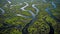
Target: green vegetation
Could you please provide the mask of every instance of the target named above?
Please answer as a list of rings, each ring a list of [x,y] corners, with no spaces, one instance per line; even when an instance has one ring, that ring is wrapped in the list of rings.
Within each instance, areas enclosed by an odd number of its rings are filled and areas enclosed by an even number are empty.
[[[0,15],[0,28],[4,27],[4,28],[6,28],[5,30],[2,30],[0,29],[1,31],[0,31],[0,34],[22,34],[22,30],[25,26],[28,23],[30,22],[30,20],[32,20],[32,18],[24,18],[24,17],[16,16],[16,14],[21,14],[26,16],[31,16],[31,14],[28,11],[23,11],[20,8],[26,5],[24,3],[22,3],[23,5],[13,6],[11,7],[10,4],[7,1],[4,0],[0,0],[0,8],[4,9],[5,11],[4,15]],[[52,27],[54,28],[54,34],[59,34],[60,31],[59,30],[60,30],[59,26],[60,27],[60,22],[57,22],[56,20],[51,17],[50,16],[45,10],[45,8],[50,7],[50,8],[53,8],[51,7],[52,5],[48,3],[43,3],[43,2],[41,2],[41,1],[37,0],[34,1],[34,2],[31,2],[32,3],[28,2],[29,3],[29,6],[26,8],[26,10],[30,10],[33,11],[35,13],[36,10],[34,8],[33,9],[31,5],[36,3],[36,4],[41,4],[41,5],[36,5],[36,6],[39,9],[39,14],[38,13],[37,20],[34,23],[33,25],[29,26],[29,28],[27,29],[28,30],[29,34],[48,34],[50,30],[50,27],[45,23],[45,21],[43,20],[43,17],[45,17],[46,16],[46,20],[48,22],[51,23]],[[56,4],[57,5],[57,8],[56,9],[53,9],[51,10],[52,14],[57,17],[57,18],[60,19],[60,5]],[[21,28],[18,29],[17,28],[15,28],[14,27],[10,29],[5,26],[2,23],[12,24],[11,25],[18,26],[18,25],[21,25]],[[24,1],[18,0],[18,1],[16,0],[15,2],[14,0],[11,0],[12,1],[12,4],[11,5],[16,5],[16,4],[19,4],[19,2],[23,2]],[[1,14],[1,10],[0,10],[0,14]],[[7,5],[7,7],[4,6]],[[20,1],[18,2],[18,1]],[[6,2],[4,3],[4,2]],[[26,0],[27,1],[27,0]],[[30,0],[29,1],[30,1]],[[39,1],[39,2],[38,1]],[[42,3],[42,4],[41,3]],[[57,28],[58,27],[58,28]]]

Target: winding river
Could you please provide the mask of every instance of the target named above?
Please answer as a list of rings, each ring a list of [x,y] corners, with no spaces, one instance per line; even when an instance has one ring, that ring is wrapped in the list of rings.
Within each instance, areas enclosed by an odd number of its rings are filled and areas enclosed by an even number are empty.
[[[37,18],[36,17],[37,14],[38,16],[39,10],[36,6],[35,8],[36,4],[32,4],[32,7],[36,10],[36,14],[35,14],[30,10],[25,10],[26,7],[30,5],[28,4],[27,2],[25,6],[20,9],[23,11],[29,11],[27,12],[31,13],[32,17],[32,20],[27,24],[25,26],[22,30],[22,34],[28,34],[28,30],[27,30],[29,26],[30,26],[34,23]],[[54,15],[49,11],[51,9],[47,8],[45,9],[47,13],[48,12],[49,15],[55,19],[56,19]],[[44,19],[47,24],[48,24],[50,28],[50,32],[49,33],[53,33],[54,34],[54,30],[52,26]],[[55,9],[57,7],[55,5],[52,1],[52,5]],[[52,31],[53,32],[51,32],[51,31]]]
[[[39,9],[36,7],[35,6],[39,4],[33,4],[32,7],[36,10],[36,14],[34,15],[38,15]]]
[[[5,13],[5,12],[1,7],[0,10],[2,11],[0,15]]]
[[[32,20],[27,24],[25,26],[22,30],[22,34],[28,34],[28,30],[27,30],[29,26],[30,26],[34,23],[37,18],[36,19],[36,15],[38,15],[39,9],[35,7],[35,4],[32,4],[32,7],[36,10],[36,14],[34,14],[31,10],[27,10],[23,9],[25,8],[30,5],[26,2],[25,3],[26,5],[20,9],[23,11],[28,11],[32,16]]]
[[[33,24],[36,19],[36,13],[38,16],[39,9],[35,7],[35,4],[32,4],[32,6],[36,11],[35,17],[34,14],[32,14],[32,13],[31,11],[32,17],[33,15],[33,19],[23,28],[22,33],[24,34],[28,34],[28,30],[27,30],[29,26]],[[50,11],[50,8],[46,8],[45,11],[46,9],[46,13],[47,11],[49,15],[53,18],[60,22],[60,20],[55,17]],[[50,23],[49,23],[44,19],[43,19],[45,22],[46,23],[49,25],[50,29],[50,30],[49,34],[54,34],[54,30]],[[55,7],[57,6],[53,3],[55,2],[52,2],[53,9],[57,8]]]
[[[24,2],[26,5],[20,9],[23,11],[26,11],[25,8],[30,5],[26,2]]]
[[[43,20],[47,25],[48,23],[48,25],[50,28],[49,34],[54,34],[54,27],[53,29],[52,24],[46,21],[46,17],[44,17]]]
[[[36,16],[35,15],[31,10],[26,10],[24,9],[30,5],[26,2],[24,2],[26,5],[20,9],[23,11],[27,11],[33,16],[30,17],[31,16],[26,16],[19,14],[15,14],[18,16],[19,16],[27,18],[31,18],[32,17],[32,18]]]
[[[51,17],[59,22],[60,22],[60,19],[56,18],[52,13],[50,10],[50,8],[47,8],[45,9],[46,11]]]
[[[10,5],[11,3],[11,1],[7,0]]]
[[[56,8],[56,4],[53,2],[51,2],[52,5],[54,9]]]
[[[32,19],[29,23],[28,22],[22,30],[22,34],[29,34],[27,28],[28,30],[29,26],[33,25],[36,20],[37,20],[37,16],[39,12],[39,9],[35,6],[38,4],[32,4],[32,7],[36,10],[36,14],[32,13],[34,12],[30,10],[26,10],[24,9],[30,5],[26,2],[23,3],[27,4],[21,8],[19,8],[23,11],[27,11],[32,15],[30,16],[32,17],[19,14],[16,14],[16,16],[20,16],[25,18],[32,18]],[[51,17],[59,22],[60,22],[60,20],[55,17],[50,10],[51,10],[48,6],[45,10]],[[0,28],[0,30],[4,29],[2,30],[9,28],[14,28],[12,27],[16,28],[20,28],[20,25],[16,26],[12,25],[7,25],[9,24],[1,23],[5,26],[9,26],[6,28],[4,27]],[[54,30],[50,23],[47,22],[45,18],[42,19],[46,22],[44,23],[47,23],[49,25],[50,29],[50,30],[49,34],[54,34]],[[51,2],[51,3],[53,7],[54,10],[56,7],[56,6],[54,2]],[[0,13],[4,14],[5,12],[1,7],[0,9],[2,12]],[[9,4],[11,4],[10,0],[9,2],[8,0]],[[46,2],[46,0],[42,0],[45,2]],[[34,1],[32,0],[31,0],[32,2]]]

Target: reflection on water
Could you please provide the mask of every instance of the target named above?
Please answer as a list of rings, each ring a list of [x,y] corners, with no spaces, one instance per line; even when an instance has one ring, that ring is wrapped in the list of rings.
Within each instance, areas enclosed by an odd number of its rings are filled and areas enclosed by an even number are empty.
[[[1,7],[0,9],[2,12],[0,13],[4,14],[5,12]]]

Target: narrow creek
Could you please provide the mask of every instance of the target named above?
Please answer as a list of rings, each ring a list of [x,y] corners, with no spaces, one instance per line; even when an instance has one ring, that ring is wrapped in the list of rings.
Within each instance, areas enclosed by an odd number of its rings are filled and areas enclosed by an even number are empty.
[[[0,15],[5,13],[5,12],[1,7],[0,10],[2,11]]]

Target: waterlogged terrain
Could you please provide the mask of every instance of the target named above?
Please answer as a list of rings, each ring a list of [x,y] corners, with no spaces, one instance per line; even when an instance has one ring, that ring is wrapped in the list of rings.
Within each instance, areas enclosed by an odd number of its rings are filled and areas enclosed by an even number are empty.
[[[0,0],[0,34],[59,34],[60,32],[60,0]]]

